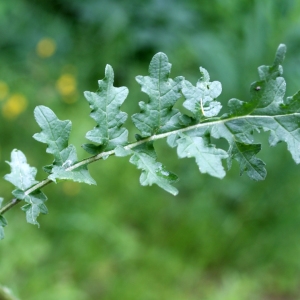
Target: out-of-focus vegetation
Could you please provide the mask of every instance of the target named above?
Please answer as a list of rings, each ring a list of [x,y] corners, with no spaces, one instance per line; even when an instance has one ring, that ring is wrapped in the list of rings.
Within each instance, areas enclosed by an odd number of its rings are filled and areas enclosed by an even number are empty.
[[[45,300],[129,299],[154,299],[193,300],[300,299],[300,192],[299,181],[300,167],[294,164],[284,145],[270,149],[265,134],[261,157],[267,162],[268,176],[264,182],[253,182],[245,176],[240,177],[235,164],[225,179],[220,180],[201,175],[192,161],[176,159],[176,154],[162,142],[158,143],[159,156],[169,169],[182,177],[178,185],[180,194],[175,198],[156,187],[141,187],[138,182],[139,173],[126,159],[112,157],[89,166],[98,186],[92,187],[67,182],[48,186],[44,190],[48,197],[49,215],[40,217],[41,229],[26,223],[24,214],[18,207],[5,214],[10,224],[6,229],[6,239],[0,243],[0,283],[11,288],[20,299]],[[188,1],[156,0],[149,1],[59,0],[51,1],[29,0],[0,1],[0,177],[9,172],[8,160],[12,149],[16,147],[25,153],[31,165],[39,167],[38,179],[46,177],[41,167],[51,162],[51,156],[45,153],[45,146],[30,138],[38,129],[33,117],[33,108],[41,103],[54,109],[60,119],[71,119],[73,123],[71,142],[78,147],[86,141],[83,135],[95,125],[88,116],[89,108],[82,91],[97,89],[97,80],[103,78],[105,65],[109,63],[115,68],[115,86],[127,86],[131,92],[122,109],[130,114],[138,111],[138,101],[146,99],[133,77],[146,74],[150,59],[158,51],[165,51],[173,65],[172,76],[182,75],[194,83],[199,76],[199,65],[208,70],[213,80],[220,80],[223,85],[222,100],[226,111],[226,102],[233,97],[247,100],[250,83],[257,79],[257,66],[272,63],[275,51],[279,43],[285,43],[289,50],[283,67],[289,96],[300,89],[300,2],[296,0],[238,0]],[[11,199],[11,185],[2,180],[0,194],[7,200]],[[127,127],[135,130],[129,118]],[[87,156],[83,150],[78,150],[82,158]]]

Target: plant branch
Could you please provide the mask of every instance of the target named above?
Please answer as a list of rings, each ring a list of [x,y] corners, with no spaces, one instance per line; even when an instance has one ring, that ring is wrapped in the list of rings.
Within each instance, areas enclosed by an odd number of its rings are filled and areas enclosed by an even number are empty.
[[[176,134],[204,127],[208,127],[222,123],[239,119],[254,118],[272,118],[275,116],[269,116],[257,115],[259,116],[251,115],[245,115],[243,116],[233,117],[225,119],[221,119],[214,121],[209,122],[204,122],[176,130],[160,134],[154,135],[149,137],[130,144],[124,146],[124,149],[129,150],[147,142],[153,141],[165,138],[173,134]],[[71,171],[84,165],[87,165],[103,158],[104,157],[115,155],[115,150],[110,150],[82,160],[67,168],[66,167],[66,171]],[[25,191],[25,195],[28,195],[33,192],[44,187],[49,184],[53,182],[53,181],[49,179],[45,179],[32,187]],[[18,199],[12,199],[10,203],[6,204],[3,208],[0,209],[0,215],[2,215],[20,202],[22,201]],[[296,115],[300,115],[298,112]],[[286,117],[289,114],[285,114]]]

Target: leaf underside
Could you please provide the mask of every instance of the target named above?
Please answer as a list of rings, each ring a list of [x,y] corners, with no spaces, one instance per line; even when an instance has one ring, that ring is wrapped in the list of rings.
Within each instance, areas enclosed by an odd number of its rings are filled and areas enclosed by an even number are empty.
[[[130,163],[136,165],[138,169],[142,170],[142,173],[140,177],[140,184],[143,186],[149,185],[156,184],[168,192],[174,195],[178,195],[178,191],[172,184],[176,182],[178,178],[175,174],[168,171],[166,169],[161,163],[156,161],[156,154],[152,143],[148,142],[141,145],[132,149],[133,154],[130,159]]]

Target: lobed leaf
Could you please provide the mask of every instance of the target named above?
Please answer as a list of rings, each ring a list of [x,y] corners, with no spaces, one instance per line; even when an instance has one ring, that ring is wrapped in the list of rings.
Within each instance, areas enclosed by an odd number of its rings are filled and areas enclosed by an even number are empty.
[[[256,155],[261,149],[261,144],[253,144],[253,138],[252,134],[253,126],[249,125],[247,121],[247,120],[239,119],[230,121],[213,125],[211,129],[211,135],[216,138],[222,138],[226,139],[229,144],[228,157],[228,168],[230,168],[234,158],[239,164],[240,168],[240,175],[246,172],[248,176],[252,179],[257,181],[265,179],[267,173],[265,168],[265,164],[263,161],[256,157]]]
[[[138,169],[142,170],[142,173],[140,177],[140,182],[142,186],[156,184],[168,192],[174,195],[178,195],[178,190],[171,184],[177,182],[178,178],[176,175],[166,170],[166,169],[161,163],[156,161],[156,154],[153,147],[153,143],[149,142],[136,147],[132,149],[133,154],[130,159],[130,163],[136,165]],[[121,155],[126,153],[119,152]]]
[[[11,173],[4,176],[5,180],[9,181],[10,182],[16,187],[24,191],[30,187],[38,182],[35,178],[37,172],[36,168],[30,166],[27,162],[26,158],[22,151],[15,149],[11,152],[11,162],[5,161],[10,165],[11,171]]]
[[[39,190],[37,190],[27,195],[25,191],[35,184],[39,182],[35,180],[36,172],[36,168],[28,166],[25,155],[19,150],[14,149],[11,154],[11,162],[8,162],[11,168],[11,173],[6,175],[3,177],[17,187],[12,193],[16,198],[16,199],[23,200],[28,203],[21,208],[26,212],[26,216],[27,222],[39,225],[36,219],[41,211],[45,215],[48,211],[44,203],[47,199],[44,193]],[[3,227],[6,226],[4,217],[0,215],[0,238],[1,236],[1,231],[3,237]]]
[[[28,203],[21,207],[21,209],[26,213],[26,218],[27,222],[38,226],[39,228],[39,223],[37,222],[37,218],[41,212],[43,214],[48,214],[48,210],[44,202],[48,199],[47,198],[45,194],[39,190],[36,191],[24,197],[24,201]]]
[[[75,171],[69,171],[69,170],[59,166],[54,166],[52,170],[53,173],[48,176],[48,178],[55,182],[56,182],[56,179],[65,180],[71,180],[75,182],[80,182],[85,183],[91,185],[96,185],[95,181],[91,176],[86,166],[77,167]]]
[[[283,72],[281,64],[285,54],[286,49],[284,45],[280,45],[277,51],[273,66],[263,66],[259,68],[259,73],[261,80],[253,83],[250,90],[251,100],[247,102],[236,99],[230,99],[229,104],[230,112],[223,124],[218,124],[214,125],[211,132],[214,137],[218,138],[223,137],[230,143],[229,155],[230,159],[236,159],[240,165],[241,173],[245,170],[252,179],[259,180],[264,179],[266,175],[265,164],[255,156],[261,148],[261,145],[253,143],[252,133],[259,130],[270,131],[269,144],[273,146],[282,141],[287,143],[288,149],[296,163],[300,163],[300,116],[299,111],[300,107],[299,96],[299,92],[292,97],[284,98],[286,87],[285,79],[281,76]]]
[[[86,138],[91,141],[97,143],[97,145],[89,144],[84,144],[83,147],[86,151],[92,154],[96,154],[106,150],[114,149],[118,145],[123,145],[128,143],[128,130],[122,127],[127,118],[127,114],[120,111],[120,107],[125,100],[128,94],[128,89],[125,87],[121,87],[117,88],[113,86],[114,80],[114,73],[111,66],[107,65],[105,69],[105,75],[104,79],[98,81],[99,89],[96,93],[86,91],[84,94],[92,110],[90,115],[97,123],[96,127],[86,134]]]
[[[73,170],[67,169],[78,161],[77,154],[74,145],[68,145],[69,136],[71,131],[71,121],[67,120],[63,121],[59,120],[52,110],[44,106],[37,106],[34,112],[35,117],[37,122],[43,131],[32,136],[37,140],[48,145],[47,150],[45,151],[54,155],[54,160],[53,164],[44,168],[47,172],[52,173],[47,177],[55,182],[57,178],[61,180],[67,179],[90,184],[96,184],[88,172],[87,165],[81,167]]]
[[[210,82],[210,78],[208,73],[205,68],[200,67],[201,76],[197,83],[195,87],[188,81],[184,79],[183,85],[182,92],[186,100],[183,104],[185,108],[192,112],[193,116],[198,122],[203,116],[204,118],[217,116],[220,111],[222,107],[221,103],[215,100],[222,92],[222,86],[220,82],[216,81]]]
[[[59,120],[53,111],[49,108],[45,106],[37,106],[34,111],[34,115],[36,120],[38,124],[41,128],[43,132],[34,134],[33,138],[40,142],[47,144],[48,146],[46,150],[47,153],[53,154],[54,158],[53,165],[61,165],[65,162],[65,158],[63,154],[63,150],[68,147],[68,142],[72,126],[71,121],[67,120],[63,121]]]
[[[213,145],[209,143],[208,137],[205,136],[201,137],[189,135],[189,133],[180,133],[176,139],[177,149],[177,153],[179,158],[190,157],[195,157],[198,166],[201,173],[207,173],[212,176],[220,178],[224,177],[226,173],[222,165],[222,160],[228,157],[227,152],[221,149],[218,149]],[[173,142],[169,144],[172,146]]]
[[[136,81],[142,86],[142,91],[149,96],[149,103],[141,102],[139,104],[141,112],[133,115],[132,119],[136,127],[140,130],[143,137],[147,137],[159,133],[168,132],[182,127],[181,115],[180,111],[172,107],[181,96],[180,91],[182,82],[184,78],[181,76],[177,77],[173,80],[169,78],[171,67],[171,65],[168,61],[168,57],[163,53],[157,53],[150,62],[149,70],[150,76],[137,76]]]

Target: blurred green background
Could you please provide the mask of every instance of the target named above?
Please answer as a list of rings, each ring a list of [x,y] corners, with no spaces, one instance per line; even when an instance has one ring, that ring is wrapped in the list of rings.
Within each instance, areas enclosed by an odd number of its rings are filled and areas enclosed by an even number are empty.
[[[124,158],[113,158],[90,165],[90,172],[99,185],[93,187],[66,182],[47,186],[44,190],[48,197],[49,215],[39,217],[41,228],[26,224],[24,213],[17,207],[6,214],[9,224],[6,228],[6,239],[0,243],[0,284],[9,287],[19,299],[44,300],[85,300],[90,299],[117,300],[152,300],[161,299],[184,300],[254,300],[300,299],[300,167],[295,165],[284,143],[272,149],[267,145],[267,134],[256,136],[264,145],[259,157],[267,163],[268,176],[264,182],[253,182],[245,175],[240,177],[238,167],[235,163],[223,181],[200,174],[193,159],[178,160],[174,149],[167,147],[165,141],[157,142],[158,158],[169,170],[178,174],[181,179],[177,185],[180,192],[176,198],[155,186],[142,188],[139,184],[139,171]],[[138,102],[147,99],[134,79],[136,75],[147,75],[148,65],[153,55],[159,51],[166,53],[172,65],[172,77],[182,75],[194,84],[199,76],[199,66],[207,68],[213,80],[222,81],[223,92],[220,98],[226,112],[226,103],[231,98],[249,99],[249,84],[257,79],[257,67],[263,64],[271,64],[278,45],[284,42],[289,50],[283,66],[287,85],[287,95],[293,95],[300,87],[300,2],[296,0],[184,0],[121,1],[87,0],[13,0],[0,2],[0,174],[2,178],[10,170],[6,162],[13,148],[22,149],[31,165],[38,167],[38,180],[45,177],[41,167],[52,162],[52,156],[45,153],[46,146],[30,138],[39,130],[33,116],[33,108],[42,103],[55,111],[59,118],[72,120],[73,128],[70,142],[76,145],[81,159],[88,156],[79,146],[88,141],[83,137],[94,125],[83,91],[96,91],[98,80],[103,78],[105,65],[109,63],[115,70],[115,86],[127,86],[130,92],[122,110],[132,114],[139,111]],[[11,199],[12,186],[1,179],[1,194],[7,201]],[[131,141],[137,132],[129,117],[126,125],[131,133]]]

